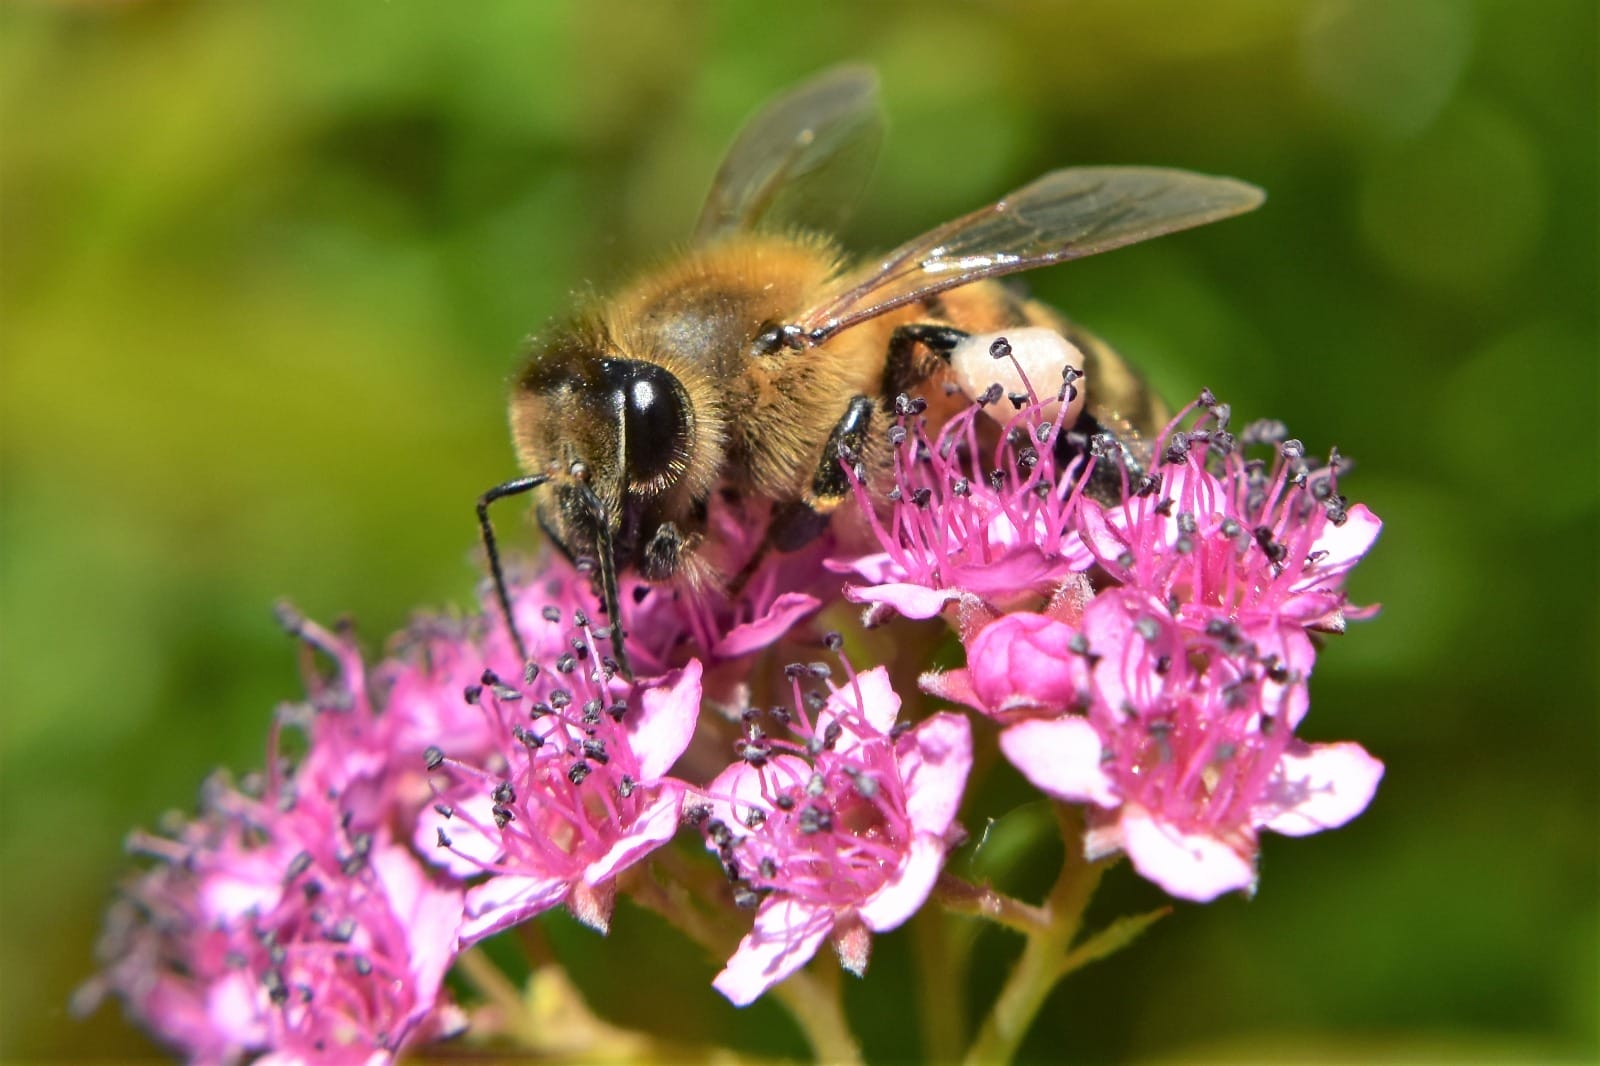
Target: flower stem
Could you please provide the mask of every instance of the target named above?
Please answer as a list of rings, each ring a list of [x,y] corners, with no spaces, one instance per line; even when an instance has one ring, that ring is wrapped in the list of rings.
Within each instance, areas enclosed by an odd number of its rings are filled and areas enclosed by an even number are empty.
[[[1010,1063],[1047,996],[1067,971],[1093,959],[1067,953],[1081,926],[1086,907],[1109,861],[1090,863],[1081,855],[1082,817],[1077,808],[1057,804],[1057,813],[1066,850],[1061,871],[1041,909],[1045,919],[1042,925],[1024,930],[1027,939],[1021,956],[1008,977],[964,1060],[969,1064]]]
[[[967,952],[955,943],[956,930],[952,919],[940,908],[924,907],[913,919],[914,946],[921,978],[917,983],[922,1059],[929,1062],[950,1062],[955,1060],[965,1040],[967,1022],[962,992],[965,981]]]

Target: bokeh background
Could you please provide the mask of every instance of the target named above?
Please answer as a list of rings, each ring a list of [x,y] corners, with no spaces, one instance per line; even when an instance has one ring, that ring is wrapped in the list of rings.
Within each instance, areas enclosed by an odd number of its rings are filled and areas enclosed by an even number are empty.
[[[1266,208],[1246,219],[1030,277],[1033,288],[1113,340],[1176,398],[1210,384],[1243,417],[1278,416],[1317,450],[1336,444],[1361,464],[1343,486],[1388,522],[1352,593],[1385,608],[1321,657],[1308,734],[1360,740],[1390,767],[1373,809],[1349,829],[1309,841],[1268,840],[1260,897],[1182,908],[1133,949],[1071,981],[1054,995],[1025,1055],[1041,1060],[1584,1060],[1597,1055],[1597,640],[1596,5],[1442,0],[982,3],[303,3],[7,4],[0,8],[0,412],[4,412],[0,670],[0,1059],[157,1055],[111,1008],[80,1024],[68,1016],[129,827],[191,803],[209,768],[258,766],[270,708],[300,692],[292,653],[269,611],[283,594],[322,619],[352,613],[373,648],[418,605],[470,601],[476,493],[513,473],[501,397],[521,339],[591,283],[601,287],[683,238],[736,124],[774,90],[844,58],[879,67],[894,129],[876,181],[845,241],[882,249],[1063,163],[1163,163],[1246,177],[1271,191]],[[557,922],[552,930],[617,1019],[794,1054],[803,1047],[776,1008],[737,1014],[707,987],[711,965],[635,912],[607,945]],[[901,938],[889,937],[848,1002],[876,1054],[913,1023],[899,987],[913,963]],[[1153,901],[1125,869],[1110,881],[1107,910]],[[1006,944],[980,943],[979,977],[996,978]],[[604,977],[608,952],[632,968]]]

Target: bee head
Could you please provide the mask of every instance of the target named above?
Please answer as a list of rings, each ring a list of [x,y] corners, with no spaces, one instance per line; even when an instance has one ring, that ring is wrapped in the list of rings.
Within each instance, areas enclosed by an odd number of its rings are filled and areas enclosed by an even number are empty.
[[[552,483],[536,507],[540,525],[570,558],[592,557],[604,565],[617,555],[630,556],[643,514],[657,498],[671,491],[684,474],[694,443],[694,411],[684,387],[672,372],[658,363],[619,356],[594,341],[562,333],[537,351],[520,377],[510,405],[512,428],[521,464],[528,472],[548,474]]]

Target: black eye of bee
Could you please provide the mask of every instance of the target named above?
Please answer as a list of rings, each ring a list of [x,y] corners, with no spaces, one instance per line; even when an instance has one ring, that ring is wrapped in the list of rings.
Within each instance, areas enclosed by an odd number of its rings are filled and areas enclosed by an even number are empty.
[[[681,385],[669,371],[654,363],[630,360],[606,360],[603,369],[613,388],[614,401],[622,417],[625,465],[628,481],[636,485],[652,481],[667,473],[675,460],[686,450],[689,425],[687,398]]]

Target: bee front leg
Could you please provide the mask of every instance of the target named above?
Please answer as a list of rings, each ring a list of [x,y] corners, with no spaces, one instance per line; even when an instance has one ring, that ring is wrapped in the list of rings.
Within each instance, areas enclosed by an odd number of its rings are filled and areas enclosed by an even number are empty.
[[[882,399],[886,409],[892,409],[896,397],[916,387],[949,363],[952,353],[958,344],[969,335],[965,332],[951,327],[929,324],[914,324],[898,327],[892,332],[888,345],[883,380]],[[932,354],[935,358],[919,353],[919,349]]]
[[[699,534],[685,534],[675,522],[666,521],[657,526],[638,557],[637,568],[640,576],[649,582],[666,582],[676,577],[683,571],[686,559],[700,540]]]

